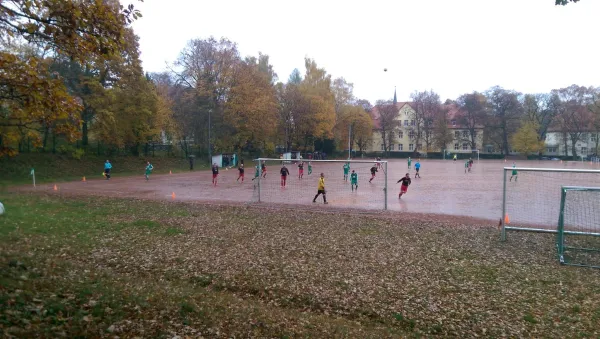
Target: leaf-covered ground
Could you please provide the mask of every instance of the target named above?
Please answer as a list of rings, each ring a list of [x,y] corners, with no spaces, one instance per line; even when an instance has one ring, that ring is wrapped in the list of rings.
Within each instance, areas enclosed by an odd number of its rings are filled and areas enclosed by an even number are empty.
[[[300,210],[259,208],[252,206],[216,206],[87,197],[65,197],[19,194],[0,194],[8,213],[0,218],[0,327],[4,337],[55,337],[60,336],[119,337],[198,337],[416,337],[420,336],[487,337],[598,337],[600,333],[600,270],[559,266],[553,236],[527,233],[510,234],[508,242],[498,242],[498,229],[485,225],[399,215],[367,215]]]

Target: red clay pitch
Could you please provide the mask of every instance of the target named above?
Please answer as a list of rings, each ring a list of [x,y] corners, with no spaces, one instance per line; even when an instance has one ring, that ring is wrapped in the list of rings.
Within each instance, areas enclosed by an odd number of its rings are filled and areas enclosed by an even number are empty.
[[[464,161],[421,160],[421,178],[414,178],[414,159],[410,171],[405,158],[388,162],[388,209],[394,211],[418,213],[466,216],[497,221],[502,215],[502,168],[512,166],[512,161],[494,160],[475,161],[471,173],[464,173]],[[172,200],[174,192],[176,201],[222,202],[243,204],[257,201],[258,191],[252,181],[254,170],[251,161],[246,161],[246,177],[244,183],[236,182],[239,172],[235,169],[221,169],[217,186],[211,185],[212,176],[210,171],[204,171],[176,174],[152,175],[147,182],[141,170],[138,177],[120,177],[116,174],[110,180],[87,178],[87,182],[72,182],[58,184],[58,191],[53,190],[54,184],[41,185],[36,189],[58,194],[99,195],[106,197],[126,197],[163,200]],[[297,165],[287,164],[290,174],[285,188],[280,188],[279,164],[271,163],[268,167],[267,178],[261,180],[261,203],[267,206],[272,204],[313,205],[312,200],[316,193],[319,173],[325,172],[328,208],[376,210],[384,208],[384,181],[381,169],[372,183],[368,183],[370,164],[353,163],[352,168],[359,174],[359,188],[357,192],[351,191],[349,182],[343,180],[342,163],[313,163],[313,174],[309,175],[305,164],[303,179],[298,179]],[[534,184],[523,175],[516,184],[511,181],[509,189],[521,191],[524,200],[530,190],[537,190],[535,197],[541,205],[548,204],[557,205],[560,200],[559,186],[583,183],[557,182],[552,178],[552,185],[539,185],[544,181],[537,179]],[[579,162],[542,161],[516,161],[517,167],[588,169],[600,169],[600,165]],[[395,183],[409,171],[413,182],[406,195],[399,199],[400,184]],[[522,208],[515,209],[511,218],[518,221],[521,213],[535,213]],[[546,218],[555,224],[556,216],[539,215],[539,218]],[[600,175],[588,184],[600,186]],[[318,204],[322,205],[322,197],[318,197]]]

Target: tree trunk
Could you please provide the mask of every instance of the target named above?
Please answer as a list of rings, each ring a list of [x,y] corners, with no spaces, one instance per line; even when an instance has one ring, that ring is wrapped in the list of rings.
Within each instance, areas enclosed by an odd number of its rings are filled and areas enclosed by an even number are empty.
[[[577,159],[576,142],[577,141],[575,137],[574,139],[572,135],[571,138],[571,144],[572,156],[575,161]]]
[[[508,137],[508,133],[506,123],[504,123],[503,126],[503,146],[505,154],[506,155],[510,155],[509,148]]]
[[[82,146],[84,147],[88,146],[88,140],[89,142],[88,135],[88,124],[86,120],[85,119],[81,119],[83,120],[82,123]]]
[[[43,142],[42,151],[44,152],[46,151],[47,143],[49,132],[49,128],[47,125],[44,129],[44,133]]]

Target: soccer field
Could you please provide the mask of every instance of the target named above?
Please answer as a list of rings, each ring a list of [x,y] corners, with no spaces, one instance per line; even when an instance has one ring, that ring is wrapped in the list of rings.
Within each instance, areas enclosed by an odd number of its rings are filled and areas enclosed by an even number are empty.
[[[465,174],[463,161],[421,160],[421,178],[415,178],[414,161],[409,171],[405,159],[388,161],[388,209],[393,211],[464,216],[498,221],[502,214],[503,167],[512,167],[512,161],[488,160],[476,161],[471,172]],[[56,192],[53,184],[43,185],[36,189],[60,194],[97,195],[108,197],[132,197],[162,200],[172,200],[175,192],[175,200],[190,201],[240,203],[240,204],[257,202],[258,190],[251,179],[254,175],[253,162],[247,161],[245,182],[237,182],[238,173],[236,169],[221,169],[217,186],[212,185],[210,171],[168,175],[152,175],[150,181],[145,181],[142,173],[137,177],[114,177],[109,181],[100,179],[58,184]],[[371,163],[353,163],[351,168],[359,174],[359,190],[352,193],[349,182],[343,180],[342,163],[313,163],[313,171],[310,176],[305,167],[303,179],[298,179],[298,172],[295,164],[287,164],[290,173],[285,189],[280,186],[279,164],[269,164],[266,179],[261,179],[261,203],[269,204],[314,205],[310,202],[316,193],[319,173],[326,172],[327,208],[362,209],[371,210],[384,209],[384,177],[381,169],[373,181],[369,183]],[[534,206],[559,206],[561,185],[575,185],[600,186],[600,176],[590,176],[583,178],[571,176],[555,177],[530,172],[521,174],[517,182],[507,182],[507,188],[511,193],[511,201],[507,202],[513,222],[532,220],[555,223],[557,216]],[[517,167],[584,169],[600,169],[598,165],[584,162],[536,161],[516,161]],[[412,183],[406,195],[398,199],[400,185],[395,183],[407,172],[411,175]],[[323,203],[319,197],[319,206]]]

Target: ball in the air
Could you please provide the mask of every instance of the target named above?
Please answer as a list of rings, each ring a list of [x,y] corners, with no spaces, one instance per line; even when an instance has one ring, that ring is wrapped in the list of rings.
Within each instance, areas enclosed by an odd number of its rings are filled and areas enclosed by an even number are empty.
[[[5,211],[4,205],[0,202],[0,215],[3,215]]]
[[[387,72],[387,68],[384,68],[384,72]]]

